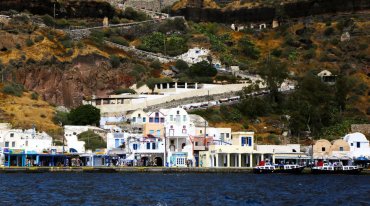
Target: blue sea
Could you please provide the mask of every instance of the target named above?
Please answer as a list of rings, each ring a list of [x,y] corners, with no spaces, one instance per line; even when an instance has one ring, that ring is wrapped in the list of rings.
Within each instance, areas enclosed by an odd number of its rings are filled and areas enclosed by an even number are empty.
[[[66,173],[20,174],[0,174],[0,205],[96,205],[151,205],[155,206],[170,205],[266,205],[328,205],[332,206],[341,205],[370,205],[370,176],[360,175],[356,176],[344,175],[291,175],[273,174],[265,175],[243,174],[177,174],[143,173],[126,174],[122,173],[106,174]]]

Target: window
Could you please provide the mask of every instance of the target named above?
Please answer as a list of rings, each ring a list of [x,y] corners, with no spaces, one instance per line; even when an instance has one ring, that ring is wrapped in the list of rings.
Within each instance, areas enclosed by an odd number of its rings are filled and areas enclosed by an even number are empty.
[[[180,113],[178,110],[176,114],[179,115]]]
[[[202,130],[200,130],[200,134],[202,134]]]
[[[157,130],[157,132],[156,137],[160,137],[161,135],[160,136],[161,131],[159,130]]]
[[[146,145],[146,149],[149,150],[150,149],[150,145],[149,141]]]
[[[155,122],[153,120],[153,117],[149,117],[149,122],[151,123]]]
[[[195,146],[198,146],[198,142],[195,142]]]
[[[356,144],[357,148],[359,148],[361,147],[361,143],[360,142],[356,142],[357,146]]]
[[[179,165],[184,165],[185,163],[185,158],[177,158],[176,160],[176,164]]]
[[[322,151],[325,151],[326,150],[325,147],[322,147]]]
[[[173,121],[173,115],[170,115],[170,121]]]
[[[160,120],[161,123],[164,123],[164,117],[161,117]]]
[[[186,122],[187,120],[187,119],[186,115],[183,115],[183,121]]]
[[[155,150],[156,148],[156,143],[152,143],[152,149]]]
[[[170,144],[174,144],[174,140],[170,140]]]
[[[183,128],[182,130],[182,134],[186,134],[187,132],[187,130]]]
[[[133,117],[132,122],[136,122],[136,117]]]
[[[143,117],[143,123],[147,122],[146,121],[146,117]]]
[[[9,142],[5,142],[5,147],[9,147]]]
[[[73,135],[77,135],[77,133],[75,132],[73,132]]]
[[[248,146],[252,146],[252,137],[247,137],[247,142]]]
[[[115,148],[118,148],[120,146],[119,143],[119,139],[115,139]]]
[[[246,137],[241,137],[241,146],[245,146],[246,144]]]
[[[13,140],[12,145],[12,147],[15,147],[15,142]]]
[[[138,114],[138,118],[141,118],[141,114]]]
[[[14,137],[14,133],[10,133],[10,137]]]
[[[137,144],[133,144],[133,150],[137,150],[138,146]]]
[[[26,146],[28,146],[28,141],[26,141]]]
[[[353,146],[353,143],[351,143],[351,146]]]
[[[154,130],[150,130],[149,132],[152,136],[154,134]]]
[[[222,139],[224,139],[224,135],[226,135],[224,133],[220,133],[221,140]]]
[[[339,147],[339,151],[344,151],[343,147]]]
[[[155,114],[155,117],[159,117],[159,113],[157,111]]]
[[[226,134],[226,138],[229,138],[230,136],[230,134],[228,133],[224,133]]]

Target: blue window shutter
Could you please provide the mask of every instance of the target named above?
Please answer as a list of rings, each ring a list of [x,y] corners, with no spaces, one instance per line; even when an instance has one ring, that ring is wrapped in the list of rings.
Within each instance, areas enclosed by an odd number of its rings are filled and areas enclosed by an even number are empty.
[[[115,148],[118,148],[120,146],[119,143],[119,139],[115,139]]]

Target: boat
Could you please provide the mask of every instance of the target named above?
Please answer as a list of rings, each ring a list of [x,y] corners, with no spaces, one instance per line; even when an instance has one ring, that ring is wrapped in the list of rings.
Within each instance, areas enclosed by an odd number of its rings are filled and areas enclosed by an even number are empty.
[[[325,164],[317,166],[311,168],[311,173],[314,174],[360,174],[363,169],[362,167],[358,166],[352,166],[334,165],[330,165],[326,163]]]
[[[283,173],[296,174],[300,174],[303,170],[306,167],[294,164],[285,164],[287,165],[282,164],[272,165],[267,163],[267,164],[263,161],[261,161],[258,166],[257,166],[253,168],[253,172],[257,174],[268,173]]]
[[[276,168],[272,165],[259,165],[253,168],[253,173],[259,174],[266,173],[273,173],[275,169]]]
[[[273,172],[280,173],[284,173],[297,174],[301,174],[303,170],[306,167],[304,166],[293,164],[282,165],[280,164],[281,165],[276,165],[275,167],[275,171]]]

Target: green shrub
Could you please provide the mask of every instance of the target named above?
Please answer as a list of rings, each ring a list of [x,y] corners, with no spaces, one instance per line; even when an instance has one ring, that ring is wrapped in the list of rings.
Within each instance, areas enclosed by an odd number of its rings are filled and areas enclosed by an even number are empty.
[[[39,94],[35,92],[34,91],[31,95],[31,99],[36,100],[38,100],[39,96]]]
[[[325,29],[324,34],[325,36],[329,36],[333,34],[334,34],[334,29],[331,27],[329,27]]]
[[[121,63],[119,57],[115,55],[111,55],[110,58],[110,62],[112,67],[115,68],[119,67]]]
[[[49,15],[46,15],[42,16],[42,17],[44,24],[50,27],[55,25],[55,21],[54,21],[53,17],[52,17]]]
[[[282,54],[282,50],[278,49],[273,49],[275,50],[272,50],[271,54],[276,57],[280,57]]]
[[[65,54],[66,57],[69,57],[73,55],[74,54],[74,50],[71,48],[67,49],[67,50]]]
[[[21,45],[18,43],[17,42],[16,47],[19,51],[21,49]]]
[[[253,59],[258,59],[260,55],[260,51],[255,46],[248,37],[244,36],[239,42],[239,46],[244,54],[249,57]]]
[[[161,63],[157,60],[153,61],[152,61],[150,65],[150,67],[156,70],[162,69],[160,68],[162,67]]]
[[[62,40],[61,43],[62,44],[64,48],[72,48],[73,44],[72,40],[70,39],[65,39],[67,40]]]
[[[29,47],[33,45],[34,45],[34,43],[31,39],[27,39],[26,41],[26,45]]]
[[[24,90],[24,86],[20,84],[14,83],[9,83],[11,84],[7,84],[3,87],[2,92],[9,95],[17,96],[19,97],[23,95]]]
[[[128,41],[124,38],[120,36],[111,36],[109,40],[114,43],[126,46],[130,46],[129,45]]]
[[[84,47],[84,43],[82,41],[78,41],[77,46],[80,50],[81,49]]]
[[[316,57],[316,53],[315,49],[311,49],[307,51],[306,51],[303,56],[306,60],[312,59],[312,58]]]
[[[35,39],[34,41],[36,42],[40,42],[44,40],[44,36],[40,35],[38,35]]]

